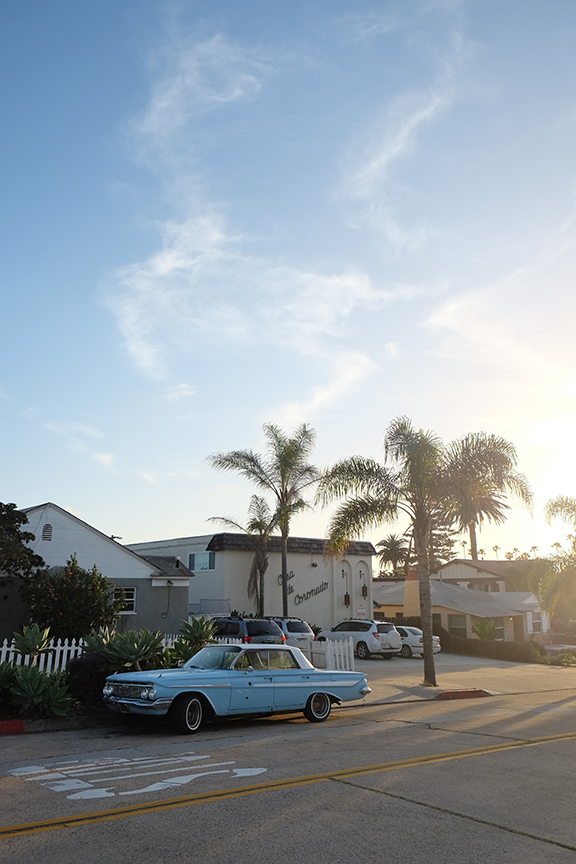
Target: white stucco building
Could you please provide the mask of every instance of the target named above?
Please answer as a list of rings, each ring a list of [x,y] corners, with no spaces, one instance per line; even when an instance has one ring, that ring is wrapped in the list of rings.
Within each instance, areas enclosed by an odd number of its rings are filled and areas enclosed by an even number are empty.
[[[321,539],[290,537],[288,543],[288,613],[325,628],[345,618],[372,616],[372,558],[376,553],[372,543],[354,542],[344,557],[338,560],[325,557],[325,541]],[[247,585],[254,554],[251,538],[246,534],[219,533],[132,544],[127,547],[140,555],[161,555],[179,558],[195,575],[190,581],[189,610],[192,615],[225,615],[232,611],[254,615],[257,610],[247,594]],[[280,537],[272,537],[268,549],[269,566],[265,576],[264,611],[266,615],[282,615],[282,603]]]

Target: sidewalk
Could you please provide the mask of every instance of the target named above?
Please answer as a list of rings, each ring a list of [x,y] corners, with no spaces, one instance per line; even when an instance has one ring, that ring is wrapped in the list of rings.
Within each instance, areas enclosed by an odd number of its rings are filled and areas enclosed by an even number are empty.
[[[423,686],[423,660],[416,658],[383,660],[377,657],[362,661],[356,660],[355,669],[367,675],[368,684],[372,689],[371,695],[362,700],[363,704],[410,701],[435,698],[440,691],[452,691],[476,689],[485,690],[494,695],[504,695],[563,690],[576,690],[576,668],[516,663],[440,653],[434,657],[438,687],[434,688]]]

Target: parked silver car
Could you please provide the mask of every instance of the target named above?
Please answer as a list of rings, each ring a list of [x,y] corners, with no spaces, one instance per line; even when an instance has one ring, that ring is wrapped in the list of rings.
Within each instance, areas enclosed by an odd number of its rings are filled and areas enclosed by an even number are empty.
[[[391,657],[400,653],[401,649],[401,639],[393,623],[362,619],[349,619],[338,624],[329,630],[322,630],[316,637],[317,641],[353,639],[355,653],[359,659],[369,658],[373,653],[385,657]]]
[[[290,617],[274,616],[266,616],[280,627],[286,638],[286,644],[301,648],[306,648],[310,641],[314,640],[314,632],[306,622],[299,618],[291,616]]]

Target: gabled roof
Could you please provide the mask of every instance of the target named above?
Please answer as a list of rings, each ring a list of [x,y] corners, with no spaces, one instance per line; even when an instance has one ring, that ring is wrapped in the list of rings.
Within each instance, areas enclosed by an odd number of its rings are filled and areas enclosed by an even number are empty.
[[[91,532],[123,552],[124,553],[133,557],[141,562],[153,567],[149,561],[142,556],[134,552],[123,545],[118,543],[111,537],[105,534],[79,518],[70,512],[60,507],[52,502],[47,502],[43,504],[21,509],[21,511],[28,516],[28,514],[49,508],[54,509],[79,525],[83,528]]]
[[[214,535],[207,546],[207,551],[222,551],[227,550],[250,551],[254,549],[254,539],[246,534],[225,532]],[[321,539],[293,537],[289,536],[288,541],[288,553],[305,553],[323,555],[325,551],[326,541]],[[376,555],[376,551],[371,542],[357,541],[351,543],[345,554],[361,556],[371,556]],[[281,552],[281,537],[274,536],[269,539],[267,548],[269,552]]]
[[[497,617],[517,615],[538,607],[537,600],[531,592],[490,592],[476,591],[452,585],[435,580],[431,580],[431,598],[433,607],[440,606],[480,617]],[[404,590],[405,582],[392,585],[373,585],[373,600],[379,605],[397,605],[402,606],[404,602]]]
[[[194,577],[194,573],[190,571],[188,567],[181,563],[180,559],[174,556],[142,555],[140,557],[147,561],[158,571],[168,576],[179,577]]]
[[[506,560],[503,561],[497,560],[454,559],[442,565],[438,569],[438,574],[455,564],[467,566],[479,576],[483,574],[493,575],[503,579],[511,574],[510,568],[514,568],[516,565],[525,563],[524,561]],[[471,572],[470,576],[476,575]]]

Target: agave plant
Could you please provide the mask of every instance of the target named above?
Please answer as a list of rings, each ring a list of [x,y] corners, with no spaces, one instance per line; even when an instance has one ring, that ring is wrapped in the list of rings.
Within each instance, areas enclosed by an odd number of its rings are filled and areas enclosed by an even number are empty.
[[[205,644],[213,638],[217,628],[214,620],[206,620],[204,616],[197,618],[191,616],[190,621],[183,621],[179,631],[182,638],[175,643],[175,647],[183,642],[192,650],[187,659],[205,646]]]
[[[22,634],[14,633],[13,641],[14,645],[14,650],[23,657],[30,656],[30,666],[34,666],[38,657],[42,654],[49,653],[51,649],[49,647],[49,638],[50,628],[41,629],[36,623],[30,627],[24,626]]]
[[[142,663],[157,655],[161,651],[164,637],[159,631],[151,632],[146,629],[138,631],[127,631],[116,633],[112,639],[102,645],[102,651],[107,660],[118,670],[126,667],[138,671],[142,671]]]
[[[116,635],[113,629],[106,627],[102,627],[84,638],[84,653],[90,653],[104,650],[104,646],[108,644]]]

